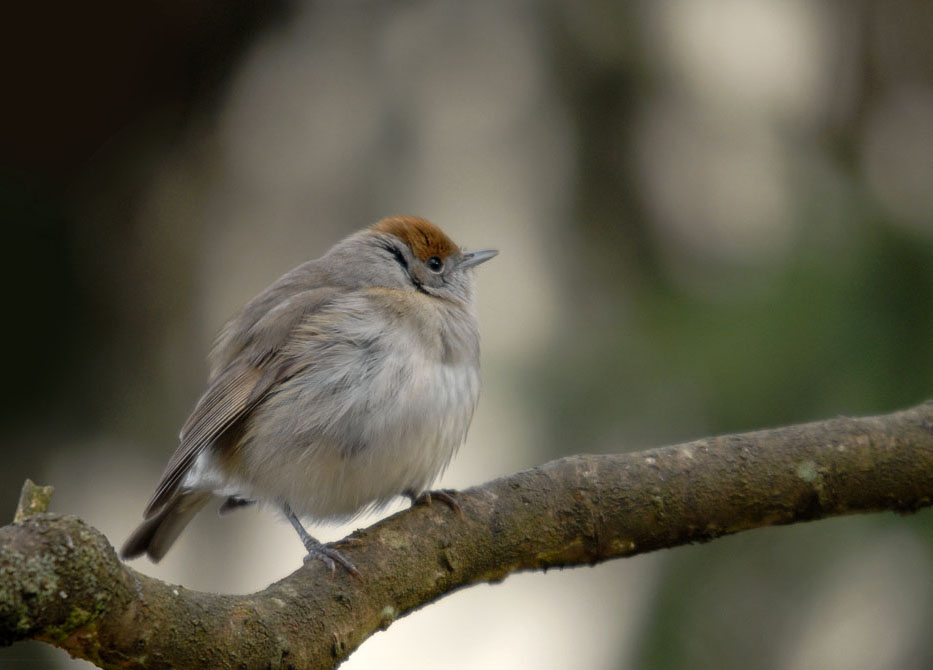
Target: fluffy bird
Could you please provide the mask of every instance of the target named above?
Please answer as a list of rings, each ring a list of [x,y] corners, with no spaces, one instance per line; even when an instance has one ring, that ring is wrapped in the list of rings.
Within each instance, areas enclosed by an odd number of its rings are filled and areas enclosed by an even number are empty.
[[[180,432],[180,442],[145,510],[144,520],[121,548],[124,560],[145,554],[159,562],[195,514],[214,498],[224,498],[221,512],[260,500],[279,508],[296,530],[309,554],[305,560],[322,559],[333,571],[336,561],[355,574],[357,569],[333,547],[317,542],[298,520],[345,521],[400,496],[430,501],[429,486],[450,461],[467,434],[479,394],[479,336],[474,304],[474,267],[498,254],[496,250],[464,251],[439,228],[421,217],[390,217],[337,243],[323,257],[298,265],[245,305],[222,329],[210,354],[209,385]],[[455,500],[440,496],[456,508]]]

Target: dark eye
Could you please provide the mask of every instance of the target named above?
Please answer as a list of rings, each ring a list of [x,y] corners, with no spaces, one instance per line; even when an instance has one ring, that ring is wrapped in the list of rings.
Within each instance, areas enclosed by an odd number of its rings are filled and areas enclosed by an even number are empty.
[[[427,265],[430,270],[435,273],[441,272],[443,268],[443,262],[438,256],[432,256],[427,261]]]

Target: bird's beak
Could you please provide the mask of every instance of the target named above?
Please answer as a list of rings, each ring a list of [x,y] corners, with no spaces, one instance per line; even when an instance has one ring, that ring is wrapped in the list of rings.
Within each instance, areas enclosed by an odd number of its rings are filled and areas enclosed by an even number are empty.
[[[483,250],[468,252],[463,254],[460,262],[458,265],[458,269],[464,269],[476,266],[496,256],[499,252],[496,250],[489,249],[487,250]]]

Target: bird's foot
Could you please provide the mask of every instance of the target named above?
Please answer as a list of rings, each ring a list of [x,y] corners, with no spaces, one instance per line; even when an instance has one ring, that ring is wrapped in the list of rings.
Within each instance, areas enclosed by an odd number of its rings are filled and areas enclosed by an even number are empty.
[[[458,492],[452,489],[443,489],[434,491],[427,491],[417,494],[413,491],[406,491],[404,495],[411,500],[412,506],[417,505],[421,505],[430,506],[434,499],[441,501],[458,514],[462,519],[463,515],[462,508],[454,497]]]
[[[222,516],[243,507],[254,505],[257,501],[236,496],[229,496],[219,508],[218,513]]]
[[[336,570],[336,565],[339,564],[353,576],[365,582],[363,574],[356,568],[354,564],[345,557],[336,549],[330,544],[321,543],[311,538],[311,542],[303,542],[307,553],[303,560],[306,565],[313,560],[319,560],[325,563],[330,569],[333,574]]]
[[[298,534],[304,547],[308,552],[303,561],[307,565],[313,559],[322,560],[334,574],[337,562],[352,575],[365,582],[365,578],[362,573],[331,544],[323,544],[309,534],[287,503],[282,506],[283,512]]]

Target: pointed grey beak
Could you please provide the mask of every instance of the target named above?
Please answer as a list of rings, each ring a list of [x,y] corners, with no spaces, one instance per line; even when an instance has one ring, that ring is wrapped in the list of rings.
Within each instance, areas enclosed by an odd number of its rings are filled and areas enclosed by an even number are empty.
[[[499,252],[496,250],[488,249],[464,253],[458,266],[458,269],[464,269],[476,266],[496,256]]]

